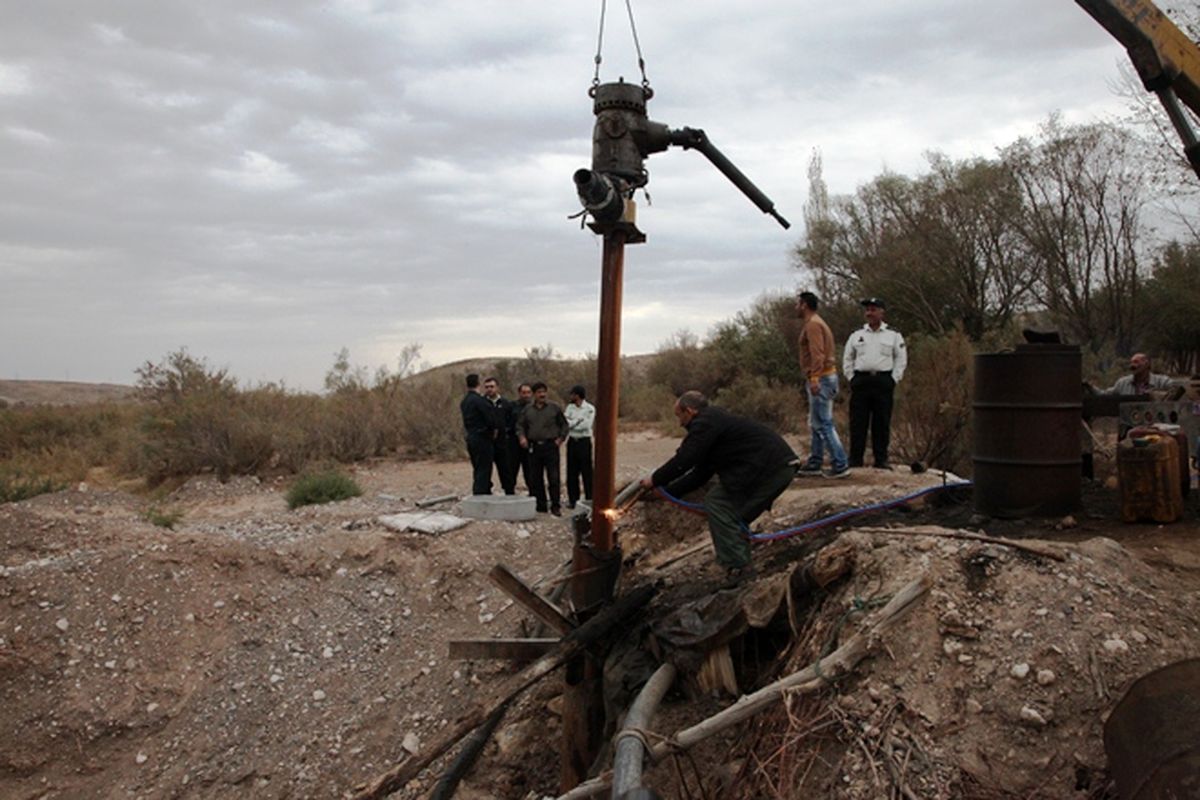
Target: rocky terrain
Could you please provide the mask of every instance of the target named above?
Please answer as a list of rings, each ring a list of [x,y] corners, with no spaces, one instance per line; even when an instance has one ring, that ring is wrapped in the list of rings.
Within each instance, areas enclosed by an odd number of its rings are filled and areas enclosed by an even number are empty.
[[[449,661],[446,642],[455,638],[513,635],[524,615],[486,576],[500,562],[531,582],[553,575],[570,553],[565,521],[544,515],[531,523],[475,522],[440,536],[390,531],[378,517],[413,508],[416,500],[459,491],[469,483],[467,464],[383,461],[355,470],[365,495],[342,503],[287,510],[284,480],[195,478],[154,505],[180,514],[174,529],[152,525],[147,498],[87,484],[0,508],[0,695],[7,723],[0,732],[0,796],[16,798],[319,798],[343,796],[427,743],[511,668],[502,663]],[[964,797],[1103,797],[1109,783],[1099,731],[1106,713],[1136,676],[1198,650],[1200,554],[1194,511],[1173,526],[1122,526],[1099,488],[1075,519],[996,524],[973,517],[968,503],[880,513],[822,533],[855,552],[852,573],[807,603],[790,636],[751,668],[738,661],[739,680],[767,681],[801,667],[870,620],[871,602],[924,574],[933,588],[854,673],[698,747],[691,767],[664,760],[649,775],[665,796]],[[558,679],[536,685],[511,711],[457,797],[521,798],[557,795]],[[655,579],[663,588],[645,618],[715,589],[722,578],[703,548],[661,569],[650,567],[707,539],[702,519],[647,501],[620,523],[630,582]],[[937,476],[862,470],[846,481],[797,480],[756,528],[774,530],[836,511],[894,498],[938,482]],[[731,703],[732,696],[698,692],[685,676],[655,722],[656,733],[666,735]],[[677,440],[638,435],[621,439],[619,478],[630,479],[669,456]],[[938,532],[991,527],[999,534],[1053,540],[1064,560],[1045,558],[998,545],[942,537]],[[760,546],[755,555],[764,579],[812,556],[813,543],[792,539]],[[397,796],[426,797],[438,770],[433,768]]]

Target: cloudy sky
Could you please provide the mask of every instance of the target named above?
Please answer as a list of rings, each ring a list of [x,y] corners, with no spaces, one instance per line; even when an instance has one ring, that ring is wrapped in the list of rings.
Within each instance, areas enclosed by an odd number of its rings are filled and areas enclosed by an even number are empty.
[[[0,378],[132,382],[134,367],[184,346],[250,384],[266,380],[314,390],[342,346],[358,365],[393,364],[404,345],[418,342],[431,365],[471,356],[514,356],[547,343],[566,356],[596,351],[601,241],[566,218],[578,209],[570,174],[590,161],[592,79],[601,0],[274,1],[16,0],[6,5],[0,36]],[[765,292],[795,288],[787,254],[799,237],[810,155],[819,148],[831,193],[847,194],[885,169],[916,174],[930,149],[956,156],[989,155],[1059,111],[1068,123],[1107,117],[1124,108],[1113,90],[1124,53],[1072,0],[843,0],[837,3],[634,0],[633,9],[654,97],[649,116],[673,127],[698,127],[774,200],[790,231],[763,215],[697,153],[676,149],[650,157],[650,207],[639,194],[639,223],[650,240],[626,251],[623,352],[650,352],[680,328],[702,335]],[[640,79],[623,2],[609,2],[600,80]]]

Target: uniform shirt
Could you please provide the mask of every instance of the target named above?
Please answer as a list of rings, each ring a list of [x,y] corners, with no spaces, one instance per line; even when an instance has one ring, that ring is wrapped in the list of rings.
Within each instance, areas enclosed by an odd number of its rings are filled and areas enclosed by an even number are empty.
[[[893,379],[897,384],[901,380],[907,365],[907,352],[903,336],[885,323],[881,323],[878,330],[874,330],[866,324],[850,336],[845,346],[843,357],[843,371],[847,379],[852,379],[856,372],[890,372]]]
[[[562,411],[555,403],[547,402],[539,409],[535,403],[531,402],[524,409],[518,421],[518,430],[528,441],[533,442],[566,438],[568,431],[567,423]]]
[[[829,327],[819,315],[814,313],[804,325],[799,341],[799,358],[801,369],[809,381],[815,383],[823,376],[836,374],[833,334]]]
[[[569,427],[569,437],[575,439],[590,438],[592,434],[595,416],[595,406],[586,400],[582,400],[579,406],[569,402],[563,411]]]

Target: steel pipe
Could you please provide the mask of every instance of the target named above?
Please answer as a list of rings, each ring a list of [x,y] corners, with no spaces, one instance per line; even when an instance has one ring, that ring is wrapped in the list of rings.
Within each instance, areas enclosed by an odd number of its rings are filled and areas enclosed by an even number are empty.
[[[665,694],[673,683],[677,673],[675,666],[665,662],[655,672],[643,687],[628,710],[622,730],[614,737],[615,749],[613,768],[612,799],[618,800],[628,792],[641,787],[643,763],[646,752],[641,731],[648,727]]]

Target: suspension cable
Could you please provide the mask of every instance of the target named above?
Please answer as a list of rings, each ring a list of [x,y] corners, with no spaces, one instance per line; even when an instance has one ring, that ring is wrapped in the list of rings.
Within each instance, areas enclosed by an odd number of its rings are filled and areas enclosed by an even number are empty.
[[[626,0],[626,5],[633,39],[638,57],[638,63],[642,78],[642,85],[644,89],[649,89],[650,85],[645,70],[645,61],[642,53],[631,6],[631,0]]]
[[[599,73],[602,60],[602,49],[606,9],[606,0],[601,0],[601,8],[597,46],[597,50],[594,57],[595,69],[592,83],[593,87],[598,86],[600,82],[599,77]]]
[[[637,58],[638,67],[641,75],[641,84],[648,97],[653,93],[647,76],[645,60],[640,44],[632,9],[632,0],[625,0],[626,7]],[[600,83],[600,69],[602,62],[602,54],[607,0],[601,0],[601,8],[596,52],[594,58],[594,72],[592,86],[597,87]]]

